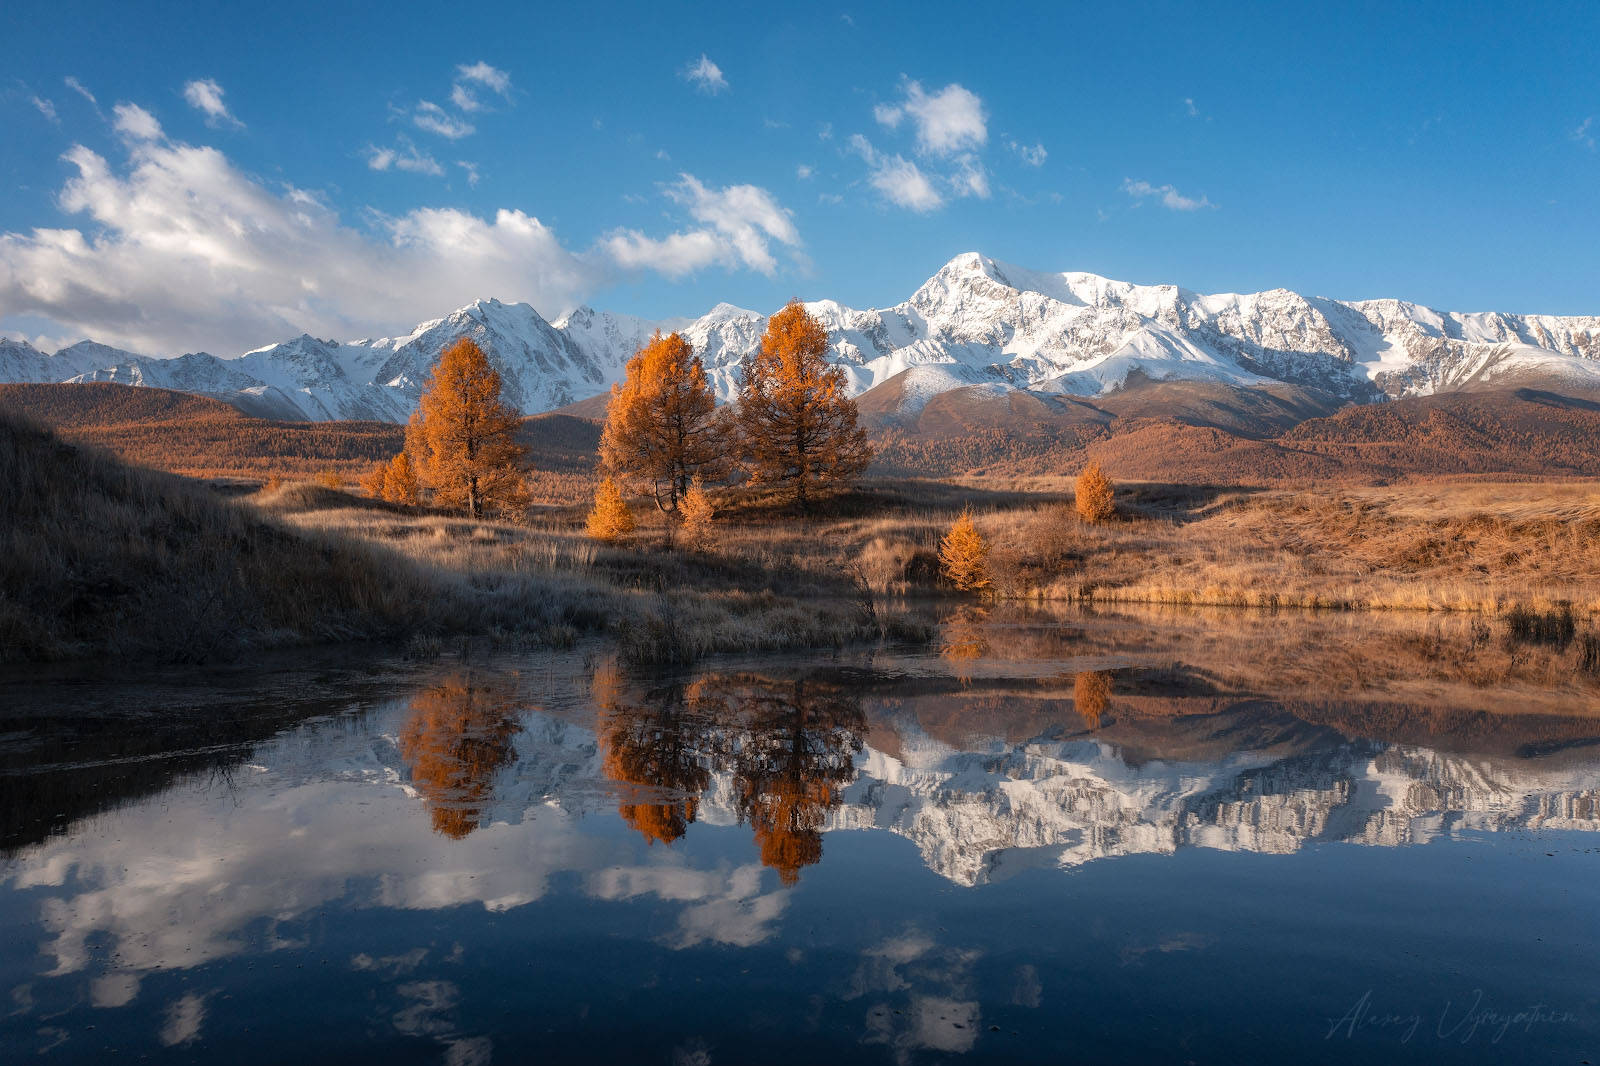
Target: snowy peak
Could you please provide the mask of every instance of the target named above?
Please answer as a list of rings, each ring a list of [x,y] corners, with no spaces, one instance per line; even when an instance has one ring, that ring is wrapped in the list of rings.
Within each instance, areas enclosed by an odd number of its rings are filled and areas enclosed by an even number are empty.
[[[857,310],[830,298],[806,304],[830,330],[831,358],[859,394],[914,368],[945,368],[902,381],[910,399],[988,381],[1041,393],[1093,396],[1120,389],[1131,378],[1207,381],[1248,388],[1277,381],[1313,387],[1354,402],[1482,387],[1530,384],[1579,391],[1600,391],[1600,319],[1445,312],[1395,299],[1343,302],[1277,289],[1251,294],[1200,294],[1172,285],[1137,285],[1083,272],[1043,273],[968,252],[952,258],[903,302],[888,308]],[[758,349],[767,319],[760,313],[722,302],[698,319],[649,320],[582,306],[550,323],[530,305],[486,298],[421,324],[406,336],[337,342],[304,335],[226,360],[202,354],[160,361],[85,342],[48,356],[22,341],[0,341],[0,381],[115,381],[211,394],[252,410],[311,420],[364,418],[402,421],[411,413],[442,348],[462,337],[474,338],[500,373],[508,400],[528,414],[560,407],[603,392],[623,377],[627,360],[657,331],[682,333],[700,354],[720,399],[736,394],[740,360]]]

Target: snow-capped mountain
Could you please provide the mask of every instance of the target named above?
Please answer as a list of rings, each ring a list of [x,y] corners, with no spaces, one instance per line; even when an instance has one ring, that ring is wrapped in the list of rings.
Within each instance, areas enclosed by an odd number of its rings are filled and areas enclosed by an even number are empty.
[[[1315,387],[1356,402],[1522,382],[1587,391],[1600,389],[1600,318],[1447,313],[1396,300],[1343,302],[1277,290],[1253,294],[1200,295],[1174,286],[1139,286],[1084,273],[1041,274],[968,253],[951,260],[905,302],[883,310],[856,310],[827,299],[807,305],[832,333],[832,356],[858,394],[912,367],[940,368],[920,375],[914,397],[984,381],[998,388],[1090,397],[1117,389],[1135,372],[1147,378],[1211,381],[1247,387],[1278,381]],[[169,360],[135,356],[86,341],[48,356],[22,341],[0,341],[0,381],[112,381],[205,393],[265,416],[314,420],[357,418],[402,421],[408,416],[442,347],[463,335],[475,338],[501,372],[508,398],[527,414],[550,410],[602,392],[623,376],[626,361],[655,329],[680,331],[694,344],[724,400],[736,391],[739,360],[758,346],[766,316],[723,303],[698,319],[651,321],[583,307],[550,323],[529,305],[483,299],[400,337],[338,342],[303,336],[226,360],[202,353]]]

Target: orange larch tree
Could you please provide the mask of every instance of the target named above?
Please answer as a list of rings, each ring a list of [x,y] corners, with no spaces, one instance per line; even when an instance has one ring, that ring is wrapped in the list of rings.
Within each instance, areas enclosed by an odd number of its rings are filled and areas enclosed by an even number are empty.
[[[662,337],[659,331],[627,362],[625,382],[613,388],[600,450],[602,462],[612,473],[644,483],[663,511],[675,512],[695,478],[713,481],[726,477],[728,444],[725,422],[716,409],[715,397],[701,359],[693,353],[691,344],[676,332]]]
[[[872,458],[865,431],[857,427],[857,407],[847,393],[847,382],[842,369],[827,362],[828,338],[826,327],[796,299],[771,318],[759,349],[741,362],[742,379],[736,418],[742,454],[754,481],[787,484],[797,504],[806,508],[812,487],[820,482],[852,480],[863,472]]]
[[[443,350],[407,431],[407,449],[423,483],[432,490],[434,503],[449,507],[461,507],[473,518],[523,503],[526,490],[521,467],[526,451],[513,439],[520,420],[519,413],[501,399],[501,379],[473,339],[463,337]]]
[[[1078,477],[1075,488],[1075,504],[1080,517],[1087,522],[1102,522],[1108,520],[1115,513],[1113,484],[1102,468],[1098,460],[1091,460]]]

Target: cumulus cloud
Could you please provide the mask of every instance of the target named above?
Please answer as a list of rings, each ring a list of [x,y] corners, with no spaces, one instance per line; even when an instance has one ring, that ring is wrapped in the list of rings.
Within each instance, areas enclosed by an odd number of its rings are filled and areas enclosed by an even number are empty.
[[[184,97],[189,104],[205,114],[207,124],[216,127],[228,126],[241,129],[243,125],[228,109],[223,99],[224,91],[214,79],[200,79],[188,82],[184,88]]]
[[[1027,166],[1038,167],[1043,165],[1049,155],[1046,149],[1040,142],[1029,147],[1009,138],[1005,141],[1007,149],[1018,155]]]
[[[480,90],[488,90],[509,101],[512,89],[511,78],[507,72],[481,61],[474,64],[466,64],[457,66],[457,77],[451,92],[451,101],[458,110],[469,113],[485,110],[486,106],[478,94]]]
[[[163,136],[163,131],[158,121],[147,111],[137,105],[130,103],[119,103],[113,108],[115,129],[129,138],[136,140],[157,140]]]
[[[442,107],[430,101],[422,100],[417,104],[412,116],[414,124],[421,129],[452,140],[457,140],[475,132],[475,126],[450,114]]]
[[[682,73],[682,77],[694,84],[699,91],[715,94],[728,88],[728,83],[719,67],[703,53],[699,59],[688,64]]]
[[[903,98],[898,104],[880,104],[874,108],[874,117],[883,126],[895,130],[903,120],[909,119],[915,126],[919,151],[930,155],[949,156],[981,148],[987,141],[987,119],[980,98],[960,85],[953,83],[931,94],[925,91],[917,80],[905,80],[902,87]]]
[[[468,161],[457,161],[456,165],[464,170],[469,187],[474,187],[479,183],[480,176],[476,163]]]
[[[811,165],[801,164],[796,167],[796,173],[797,179],[802,181],[809,180],[814,176],[814,169]]]
[[[869,183],[890,202],[920,213],[932,211],[942,206],[945,200],[928,176],[913,162],[898,154],[890,155],[877,151],[865,137],[857,133],[850,138],[850,148],[866,162],[869,169]]]
[[[1137,201],[1155,200],[1168,209],[1180,211],[1191,211],[1206,208],[1217,207],[1203,195],[1197,199],[1182,194],[1173,186],[1169,184],[1157,186],[1142,180],[1125,179],[1122,187],[1124,192]]]
[[[712,190],[687,172],[665,190],[668,198],[683,206],[700,226],[655,239],[635,230],[615,230],[602,243],[603,251],[623,269],[651,269],[670,277],[679,277],[710,265],[744,266],[772,277],[778,264],[770,248],[774,242],[795,250],[802,244],[790,212],[767,190],[753,185],[738,185]]]
[[[53,102],[40,97],[34,94],[31,98],[32,104],[36,107],[43,116],[53,123],[58,123],[58,117]]]
[[[1186,97],[1183,102],[1187,116],[1192,117],[1200,117],[1201,113],[1197,107],[1193,99]]]
[[[413,324],[422,308],[448,309],[493,292],[524,300],[553,313],[582,301],[607,275],[598,258],[572,253],[534,216],[505,208],[487,218],[454,209],[420,208],[395,217],[373,216],[369,230],[353,228],[312,193],[290,187],[273,189],[243,173],[214,148],[168,142],[131,107],[118,110],[119,127],[130,131],[128,165],[119,168],[83,145],[74,146],[63,158],[77,171],[58,195],[63,211],[85,217],[83,226],[0,234],[0,315],[30,315],[49,320],[55,333],[89,336],[130,349],[165,354],[202,349],[229,355],[305,331],[332,337],[378,335]],[[401,156],[392,156],[384,165],[401,167]]]

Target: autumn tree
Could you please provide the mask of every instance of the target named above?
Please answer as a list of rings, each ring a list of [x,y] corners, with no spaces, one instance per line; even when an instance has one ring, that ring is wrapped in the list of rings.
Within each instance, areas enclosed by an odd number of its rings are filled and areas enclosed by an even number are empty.
[[[420,489],[410,454],[404,450],[388,461],[379,463],[361,479],[361,487],[372,498],[414,505],[420,501]]]
[[[851,480],[863,473],[872,456],[865,431],[857,427],[857,407],[847,394],[845,372],[827,362],[828,336],[825,326],[796,299],[771,318],[758,350],[741,360],[741,382],[736,418],[741,450],[753,481],[788,485],[796,504],[806,508],[813,486],[820,482]]]
[[[1114,514],[1113,484],[1103,471],[1098,460],[1091,460],[1078,477],[1075,489],[1075,504],[1079,515],[1084,521],[1093,523],[1108,520]]]
[[[698,476],[691,483],[679,506],[680,532],[684,545],[692,551],[701,551],[709,546],[715,509]]]
[[[977,529],[969,509],[963,511],[941,541],[939,555],[941,570],[952,582],[958,590],[965,592],[982,592],[991,586],[986,560],[992,547]]]
[[[610,472],[645,484],[662,511],[675,511],[696,477],[714,481],[726,476],[728,443],[725,422],[715,407],[715,396],[701,360],[687,340],[675,332],[663,337],[659,331],[628,361],[624,383],[614,386],[599,450],[602,462]]]
[[[520,419],[517,411],[501,399],[501,379],[474,340],[464,337],[445,348],[430,377],[407,433],[407,450],[437,505],[462,508],[473,518],[525,503],[526,488],[520,468],[526,451],[513,439]]]
[[[375,499],[384,499],[389,462],[385,461],[379,461],[360,480],[359,485],[367,495]]]
[[[402,451],[391,460],[385,472],[383,494],[385,499],[394,502],[414,505],[420,502],[420,488],[415,468],[409,453]]]
[[[620,487],[612,477],[605,477],[596,490],[593,509],[587,515],[586,526],[588,535],[595,539],[610,542],[620,540],[633,532],[635,524],[632,512],[622,494]]]

